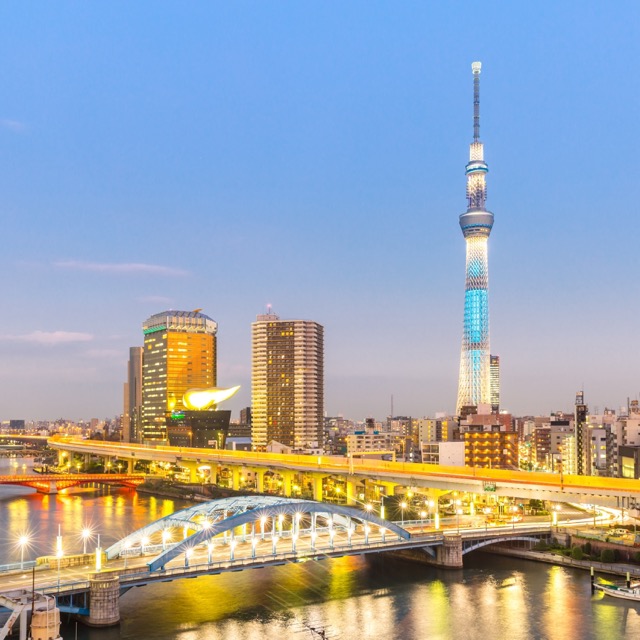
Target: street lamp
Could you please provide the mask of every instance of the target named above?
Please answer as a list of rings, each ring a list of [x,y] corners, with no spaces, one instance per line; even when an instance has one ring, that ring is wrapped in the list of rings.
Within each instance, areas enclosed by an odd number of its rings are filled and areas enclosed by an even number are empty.
[[[63,556],[63,551],[60,547],[60,549],[58,549],[56,554],[57,560],[57,587],[59,593],[60,587],[60,575],[61,559]]]
[[[166,544],[171,538],[171,533],[168,529],[164,529],[162,532],[162,540],[163,550],[166,550]]]
[[[27,535],[23,535],[19,537],[18,543],[21,549],[21,570],[23,570],[24,566],[24,551],[26,546],[28,546],[29,542],[29,538]]]
[[[81,533],[81,536],[83,540],[83,554],[85,554],[86,556],[87,550],[87,541],[92,538],[92,530],[88,527],[84,527]]]
[[[402,501],[400,504],[401,512],[401,521],[402,527],[404,524],[404,511],[407,507],[408,506],[406,502]]]
[[[460,533],[460,516],[463,512],[464,511],[460,508],[459,507],[456,511],[457,519],[457,532]]]
[[[124,543],[123,547],[124,563],[124,568],[126,571],[127,567],[128,552],[131,546],[131,542],[127,539]]]
[[[424,531],[424,520],[427,515],[427,514],[423,509],[420,513],[421,519],[421,531]]]

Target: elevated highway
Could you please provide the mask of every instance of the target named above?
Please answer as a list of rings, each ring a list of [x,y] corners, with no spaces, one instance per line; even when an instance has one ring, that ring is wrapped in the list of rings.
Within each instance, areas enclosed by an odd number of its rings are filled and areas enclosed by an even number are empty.
[[[260,479],[267,470],[284,476],[283,491],[285,496],[291,496],[291,475],[297,473],[308,474],[314,481],[314,499],[322,499],[316,487],[319,480],[330,475],[345,477],[347,484],[347,503],[354,503],[353,483],[364,480],[376,484],[421,489],[431,489],[495,495],[516,498],[532,498],[552,501],[591,504],[621,508],[633,508],[640,499],[640,480],[490,469],[470,467],[456,467],[333,456],[313,456],[157,446],[153,447],[136,444],[90,441],[67,437],[55,436],[49,439],[49,446],[59,451],[82,455],[92,455],[128,461],[140,460],[179,464],[191,470],[195,482],[198,465],[210,465],[215,471],[218,467],[232,469],[235,479],[243,468],[254,470],[258,475],[258,491],[261,491]]]

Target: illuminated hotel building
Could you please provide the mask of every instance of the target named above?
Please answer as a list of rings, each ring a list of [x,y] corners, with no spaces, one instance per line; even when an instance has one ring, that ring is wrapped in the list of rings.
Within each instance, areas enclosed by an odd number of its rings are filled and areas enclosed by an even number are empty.
[[[252,323],[252,444],[255,450],[264,450],[272,440],[297,449],[322,447],[323,432],[324,378],[324,329],[318,322],[303,320],[282,320],[275,314],[270,313],[258,316],[256,322]]]
[[[167,440],[167,427],[171,424],[172,418],[184,414],[183,396],[188,389],[215,387],[217,380],[216,339],[217,323],[207,316],[197,311],[166,311],[152,316],[143,323],[144,343],[143,351],[142,422],[142,437],[144,442],[163,441]]]
[[[465,407],[476,407],[481,404],[491,405],[488,285],[488,240],[494,221],[494,215],[485,209],[486,193],[486,175],[488,168],[484,160],[483,144],[480,140],[480,128],[479,95],[481,62],[473,62],[472,67],[474,82],[474,134],[470,149],[470,159],[466,166],[467,186],[467,211],[461,215],[459,221],[466,243],[466,277],[463,332],[456,414],[460,415]]]

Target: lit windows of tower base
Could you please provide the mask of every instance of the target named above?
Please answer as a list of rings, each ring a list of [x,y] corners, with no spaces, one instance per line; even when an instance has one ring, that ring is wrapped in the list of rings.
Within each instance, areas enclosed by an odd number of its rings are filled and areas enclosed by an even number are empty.
[[[481,68],[481,62],[473,62],[472,67],[474,82],[474,136],[470,148],[470,159],[466,166],[467,186],[467,211],[461,215],[459,221],[466,243],[466,270],[464,316],[458,394],[455,412],[460,416],[463,409],[484,404],[491,405],[489,326],[488,291],[488,240],[495,216],[485,208],[486,194],[486,175],[488,168],[484,160],[483,145],[480,141],[479,85]]]
[[[500,399],[500,358],[496,355],[490,355],[490,376],[491,398],[491,409],[492,413],[499,413]]]

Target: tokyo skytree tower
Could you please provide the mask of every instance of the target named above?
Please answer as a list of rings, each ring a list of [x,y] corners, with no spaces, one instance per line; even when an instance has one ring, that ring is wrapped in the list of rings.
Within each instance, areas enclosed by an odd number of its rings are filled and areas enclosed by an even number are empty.
[[[467,212],[461,215],[459,221],[466,243],[466,277],[463,333],[460,364],[459,385],[456,407],[456,412],[458,416],[462,407],[472,405],[476,406],[481,403],[491,404],[490,387],[490,355],[488,289],[488,239],[493,225],[494,215],[485,209],[486,193],[486,175],[488,168],[484,160],[483,145],[480,141],[480,102],[479,98],[481,62],[472,62],[472,68],[474,83],[474,132],[473,141],[470,145],[470,160],[466,166],[467,186]]]

